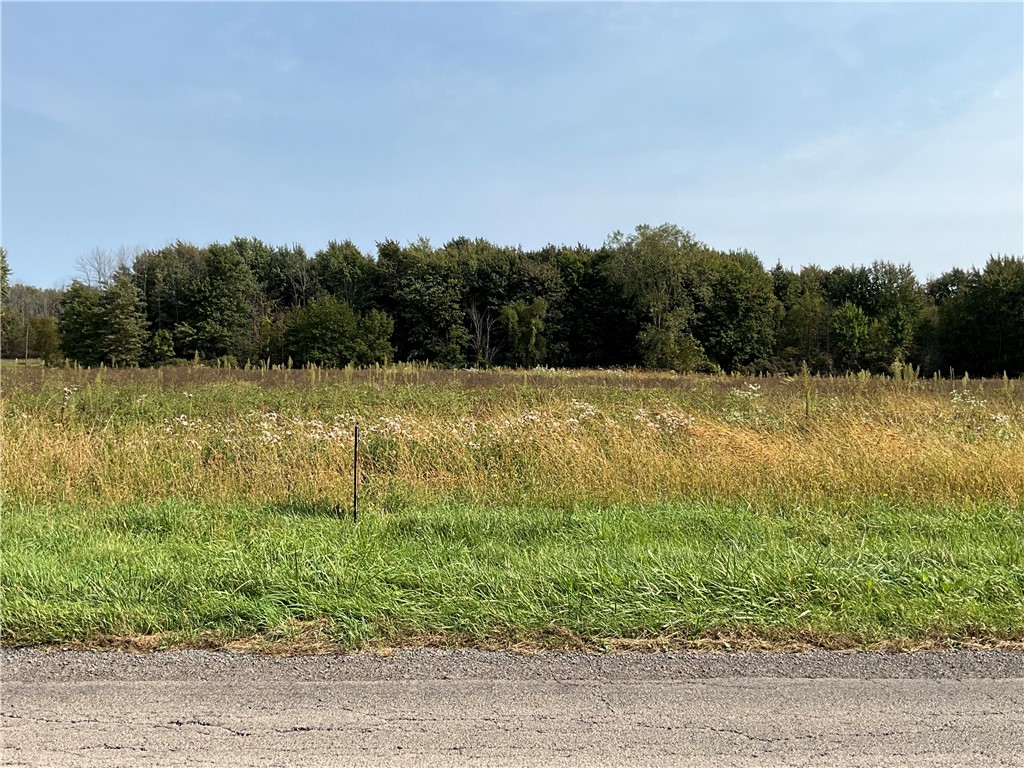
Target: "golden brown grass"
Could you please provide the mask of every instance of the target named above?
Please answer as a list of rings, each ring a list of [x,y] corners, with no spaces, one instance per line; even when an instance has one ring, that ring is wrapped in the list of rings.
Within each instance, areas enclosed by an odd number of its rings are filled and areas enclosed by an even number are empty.
[[[7,495],[31,503],[61,501],[103,504],[180,499],[213,502],[329,499],[346,506],[351,495],[352,427],[361,422],[363,494],[382,506],[450,497],[473,504],[609,502],[648,503],[682,499],[743,500],[760,506],[781,503],[855,503],[866,498],[946,503],[994,499],[1017,505],[1024,499],[1024,426],[1016,381],[899,381],[859,378],[765,379],[612,372],[455,372],[405,368],[370,371],[219,371],[199,368],[162,371],[22,371],[4,373],[2,393],[4,444],[1,481]]]

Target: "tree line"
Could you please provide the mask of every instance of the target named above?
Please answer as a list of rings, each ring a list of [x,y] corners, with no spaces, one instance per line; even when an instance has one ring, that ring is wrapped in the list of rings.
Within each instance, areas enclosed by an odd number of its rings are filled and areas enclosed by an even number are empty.
[[[81,268],[82,276],[60,292],[10,283],[6,254],[2,251],[2,311],[0,343],[4,357],[39,357],[51,364],[149,366],[194,361],[226,365],[361,366],[394,361],[421,361],[448,367],[601,367],[634,366],[681,371],[794,373],[805,364],[814,372],[887,371],[896,363],[916,366],[922,374],[951,371],[976,375],[1024,375],[1024,258],[992,255],[982,269],[955,269],[922,284],[909,266],[875,260],[870,266],[788,269],[778,265],[768,270],[749,250],[716,250],[673,224],[613,233],[601,247],[551,245],[532,251],[460,236],[437,248],[424,238],[404,245],[390,239],[378,243],[374,254],[363,253],[351,241],[331,242],[310,258],[300,245],[276,246],[248,237],[202,247],[182,242],[113,259],[103,254]]]

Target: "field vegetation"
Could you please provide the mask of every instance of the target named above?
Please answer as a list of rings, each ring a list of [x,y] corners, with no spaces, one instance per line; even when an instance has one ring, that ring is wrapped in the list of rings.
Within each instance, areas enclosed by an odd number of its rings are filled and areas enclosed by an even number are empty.
[[[3,643],[130,642],[333,648],[416,643],[604,647],[814,643],[838,647],[1024,643],[1024,384],[1018,380],[918,379],[910,368],[893,375],[749,377],[626,371],[470,371],[408,365],[369,369],[233,370],[187,366],[132,370],[4,368],[2,386],[3,452]],[[360,423],[360,518],[351,520],[353,427]]]

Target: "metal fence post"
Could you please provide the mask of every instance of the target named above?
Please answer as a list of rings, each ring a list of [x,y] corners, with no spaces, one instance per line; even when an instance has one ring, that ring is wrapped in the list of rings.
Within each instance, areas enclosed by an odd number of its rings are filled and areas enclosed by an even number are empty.
[[[353,514],[353,520],[357,522],[358,510],[358,458],[359,436],[359,422],[357,421],[355,425],[354,434],[353,472],[353,500],[352,504]]]

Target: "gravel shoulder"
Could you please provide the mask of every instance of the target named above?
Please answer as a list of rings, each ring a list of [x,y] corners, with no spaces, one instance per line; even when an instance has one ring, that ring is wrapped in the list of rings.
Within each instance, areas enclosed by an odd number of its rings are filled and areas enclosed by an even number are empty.
[[[144,653],[108,652],[55,649],[0,648],[1,680],[12,682],[206,680],[258,679],[264,681],[342,681],[419,679],[638,680],[708,679],[733,677],[830,679],[1024,679],[1024,652],[989,650],[921,651],[904,653],[811,651],[792,653],[727,653],[691,652],[587,654],[554,652],[529,654],[470,650],[405,650],[382,654],[332,654],[282,657],[223,651],[169,650]]]

